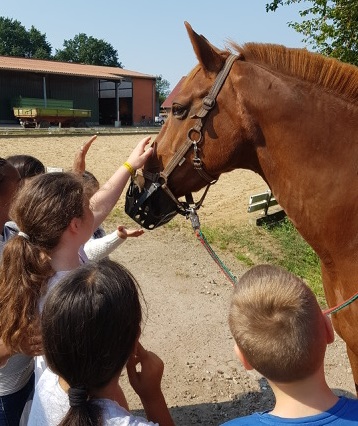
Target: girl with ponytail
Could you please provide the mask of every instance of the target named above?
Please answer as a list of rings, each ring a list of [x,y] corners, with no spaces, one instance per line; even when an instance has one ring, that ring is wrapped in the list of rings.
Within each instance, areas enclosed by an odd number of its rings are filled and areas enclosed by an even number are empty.
[[[41,320],[44,350],[49,369],[59,376],[52,375],[49,370],[44,372],[35,390],[35,395],[31,410],[28,426],[43,425],[79,426],[132,425],[141,426],[157,424],[172,426],[173,422],[163,396],[160,385],[163,372],[163,362],[153,353],[145,350],[138,341],[140,335],[142,314],[138,284],[128,270],[107,258],[97,263],[87,263],[67,275],[50,293],[45,303]],[[120,375],[126,365],[130,382],[142,401],[148,420],[134,416],[129,413],[126,399],[119,384]],[[137,373],[136,368],[137,363],[141,363],[141,371]]]

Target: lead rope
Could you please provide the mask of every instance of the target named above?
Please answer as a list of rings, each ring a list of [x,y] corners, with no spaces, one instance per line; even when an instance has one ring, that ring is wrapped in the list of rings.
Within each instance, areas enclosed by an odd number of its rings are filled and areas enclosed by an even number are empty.
[[[357,299],[358,299],[358,292],[352,296],[352,297],[340,304],[334,307],[324,310],[323,313],[325,315],[329,315],[337,312],[350,304]]]
[[[190,218],[194,231],[196,236],[215,262],[219,267],[220,269],[232,284],[233,285],[237,285],[237,278],[232,273],[229,269],[220,259],[208,242],[206,238],[200,229],[200,224],[198,216],[195,210],[191,209],[187,217]],[[335,313],[341,310],[349,305],[353,302],[358,299],[358,291],[352,297],[345,301],[340,304],[333,307],[322,310],[322,313],[327,316]]]
[[[237,279],[220,259],[214,251],[203,234],[200,229],[196,229],[195,232],[196,236],[215,262],[216,262],[219,267],[224,274],[229,280],[232,284],[232,285],[236,285],[237,283]]]
[[[232,273],[227,266],[223,263],[215,252],[210,245],[204,235],[200,229],[200,223],[199,218],[194,207],[188,211],[187,216],[190,220],[196,236],[200,242],[218,266],[223,273],[232,284],[233,285],[237,285],[237,279]]]

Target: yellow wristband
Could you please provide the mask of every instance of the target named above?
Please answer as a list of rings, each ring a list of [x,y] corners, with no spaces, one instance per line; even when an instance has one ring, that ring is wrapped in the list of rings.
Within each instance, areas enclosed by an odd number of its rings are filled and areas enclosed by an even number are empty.
[[[129,172],[133,178],[135,175],[135,171],[131,164],[127,162],[124,162],[123,165]]]

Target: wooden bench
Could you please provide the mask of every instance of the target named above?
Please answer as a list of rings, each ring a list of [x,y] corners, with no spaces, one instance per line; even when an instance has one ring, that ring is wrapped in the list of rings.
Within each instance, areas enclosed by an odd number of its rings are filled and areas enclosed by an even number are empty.
[[[248,209],[246,210],[250,213],[261,210],[263,211],[263,215],[255,221],[257,225],[261,225],[264,223],[279,221],[283,219],[286,215],[282,209],[271,214],[267,213],[270,207],[278,205],[278,203],[271,191],[272,190],[267,190],[266,192],[250,196],[249,201]]]
[[[248,208],[249,213],[260,210],[264,210],[264,215],[267,215],[269,207],[273,206],[278,204],[275,198],[270,190],[267,190],[266,192],[250,196]]]

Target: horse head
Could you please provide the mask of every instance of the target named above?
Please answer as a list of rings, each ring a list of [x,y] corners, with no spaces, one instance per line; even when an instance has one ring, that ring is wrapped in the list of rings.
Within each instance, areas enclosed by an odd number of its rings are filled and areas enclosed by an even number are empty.
[[[233,90],[233,78],[230,71],[240,57],[218,49],[203,36],[196,33],[187,22],[184,23],[199,63],[187,76],[172,104],[171,112],[166,122],[155,140],[153,157],[149,159],[139,178],[131,184],[127,194],[126,213],[147,229],[152,229],[169,221],[178,213],[186,215],[200,207],[203,199],[194,204],[191,193],[216,182],[220,174],[239,167],[237,159],[245,155],[245,143],[237,145],[236,140],[245,141],[245,131],[237,125],[237,107]],[[186,201],[179,201],[181,196],[186,196]]]

